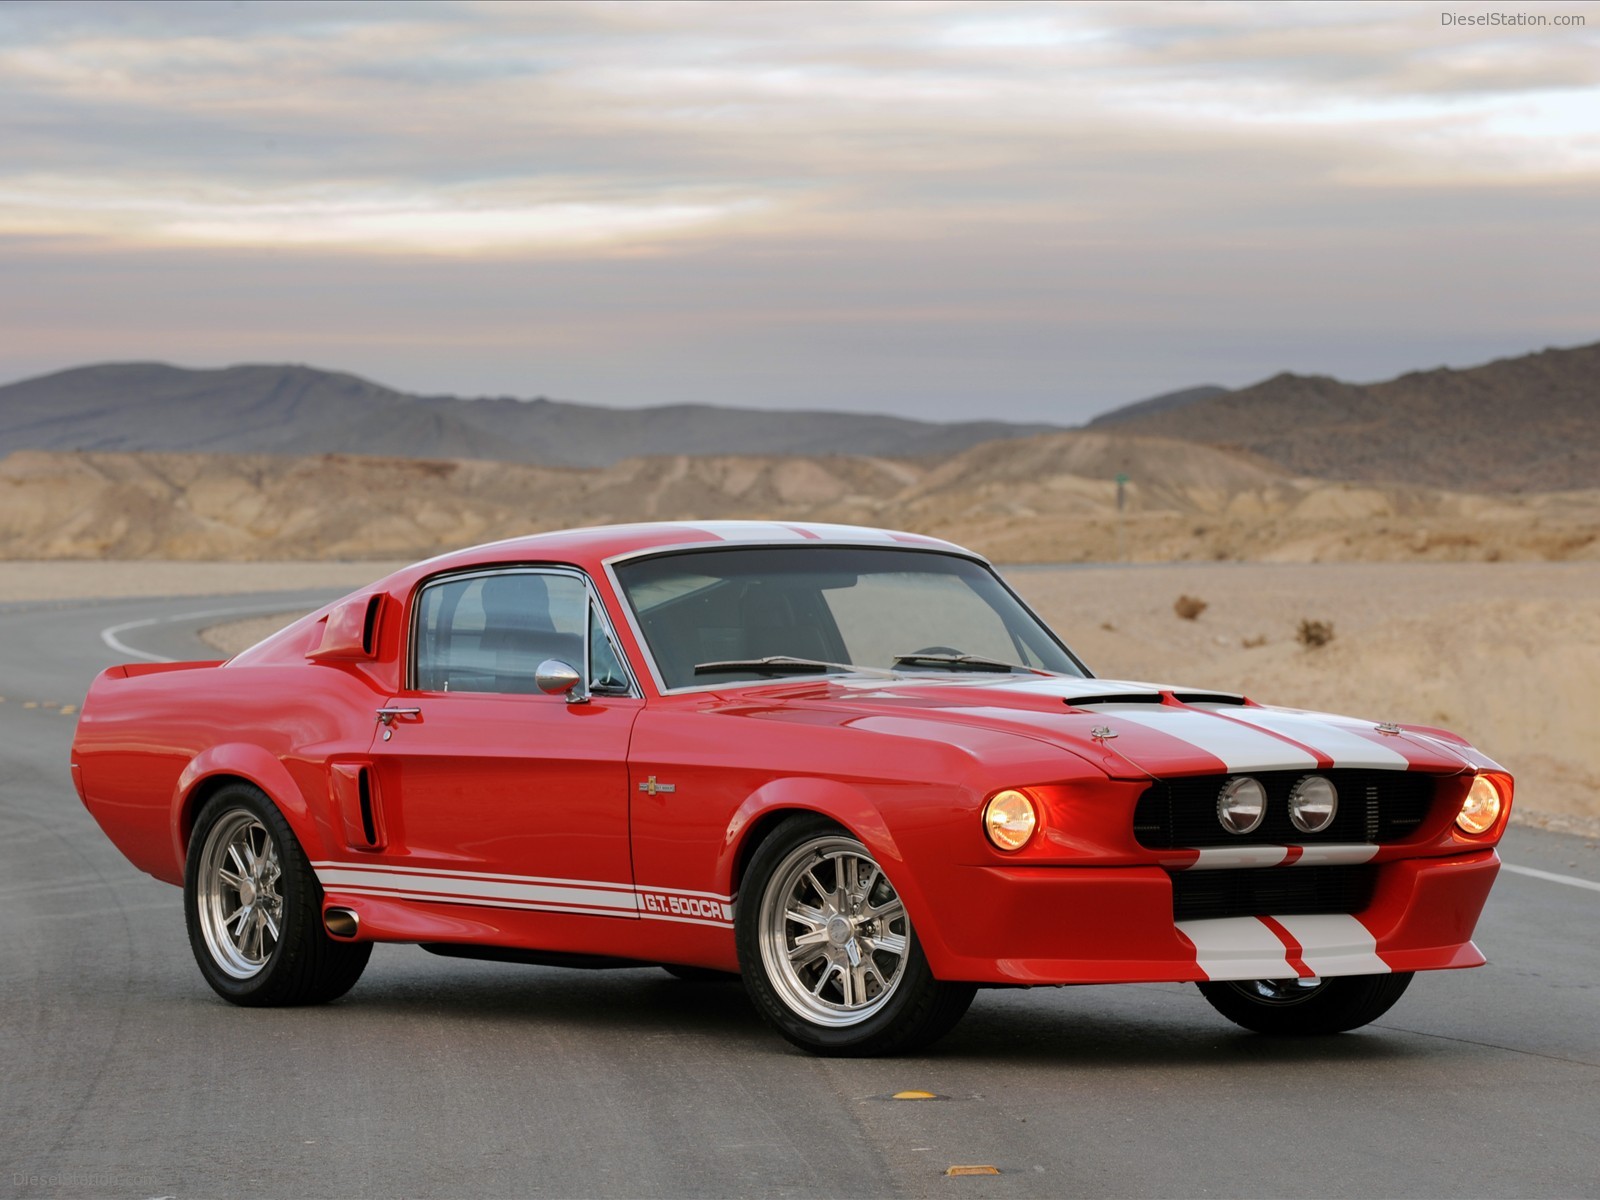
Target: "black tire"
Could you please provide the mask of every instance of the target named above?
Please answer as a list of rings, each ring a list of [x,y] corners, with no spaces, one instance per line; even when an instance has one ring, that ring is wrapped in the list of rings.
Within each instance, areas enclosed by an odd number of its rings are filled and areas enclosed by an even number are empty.
[[[1197,985],[1209,1003],[1232,1022],[1257,1033],[1281,1036],[1322,1036],[1344,1032],[1368,1024],[1389,1010],[1405,991],[1413,977],[1411,972],[1325,978],[1313,984],[1297,980],[1217,982],[1204,982]]]
[[[342,996],[358,981],[371,955],[371,943],[338,943],[327,934],[321,920],[322,893],[306,857],[285,818],[260,790],[245,783],[224,785],[202,808],[191,835],[185,873],[185,915],[191,947],[204,979],[220,996],[234,1004],[252,1007],[322,1004]]]
[[[741,977],[735,973],[708,968],[675,964],[662,964],[662,969],[680,981],[691,983],[738,983]]]
[[[935,979],[892,885],[861,842],[826,818],[802,815],[785,821],[756,849],[743,880],[735,917],[737,946],[746,988],[762,1017],[795,1046],[821,1056],[875,1056],[908,1052],[929,1045],[953,1028],[968,1008],[976,990],[973,984],[945,982]],[[818,902],[802,905],[828,917],[801,934],[791,901],[805,894]],[[804,961],[795,954],[797,936],[817,951]]]

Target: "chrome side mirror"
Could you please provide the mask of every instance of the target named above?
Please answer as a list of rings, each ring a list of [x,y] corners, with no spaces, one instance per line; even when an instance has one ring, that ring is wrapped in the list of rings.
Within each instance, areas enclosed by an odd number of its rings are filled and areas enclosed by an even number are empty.
[[[539,663],[535,673],[535,684],[542,693],[553,695],[565,695],[568,704],[587,703],[591,697],[582,677],[574,667],[560,660],[549,659]]]

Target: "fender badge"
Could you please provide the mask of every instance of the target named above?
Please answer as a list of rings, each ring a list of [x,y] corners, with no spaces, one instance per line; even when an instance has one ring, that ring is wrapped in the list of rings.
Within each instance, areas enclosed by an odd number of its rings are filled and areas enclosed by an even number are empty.
[[[675,792],[675,784],[658,783],[655,775],[650,775],[646,782],[641,782],[638,786],[638,790],[652,796],[659,794],[671,794]]]
[[[1380,733],[1388,735],[1393,735],[1398,734],[1402,731],[1396,723],[1384,722],[1376,725],[1375,730]]]
[[[1108,726],[1097,726],[1091,729],[1091,737],[1096,740],[1105,741],[1118,737],[1117,732]]]

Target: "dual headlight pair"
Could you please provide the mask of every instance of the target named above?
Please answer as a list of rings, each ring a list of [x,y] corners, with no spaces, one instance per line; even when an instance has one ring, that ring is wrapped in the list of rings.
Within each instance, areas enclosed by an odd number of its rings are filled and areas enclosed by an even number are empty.
[[[1312,774],[1300,778],[1289,791],[1288,804],[1290,819],[1296,829],[1307,834],[1321,833],[1331,825],[1338,811],[1338,792],[1333,782],[1324,776]],[[1265,788],[1258,779],[1247,776],[1236,776],[1227,780],[1217,796],[1217,814],[1219,822],[1226,831],[1241,835],[1251,833],[1260,826],[1266,815],[1267,797]]]

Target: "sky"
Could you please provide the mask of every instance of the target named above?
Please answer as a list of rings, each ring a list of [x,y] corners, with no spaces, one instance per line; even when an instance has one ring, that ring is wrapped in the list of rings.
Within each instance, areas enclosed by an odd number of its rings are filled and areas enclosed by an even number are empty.
[[[1285,370],[1362,381],[1600,340],[1600,1],[1558,3],[297,3],[41,3],[0,1],[0,383],[99,361],[305,362],[427,394],[542,396],[625,407],[684,402],[1074,423],[1121,404],[1202,382],[1241,387]]]

